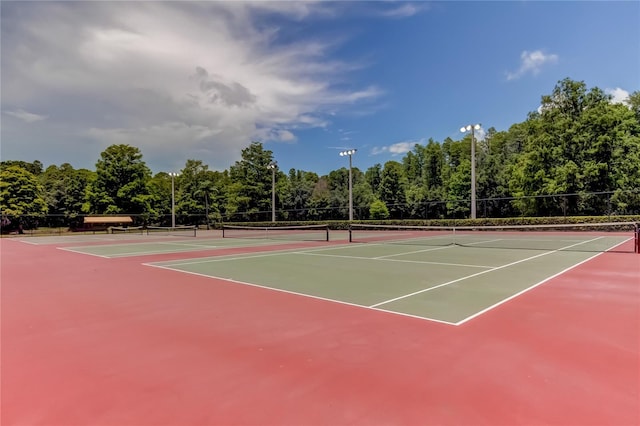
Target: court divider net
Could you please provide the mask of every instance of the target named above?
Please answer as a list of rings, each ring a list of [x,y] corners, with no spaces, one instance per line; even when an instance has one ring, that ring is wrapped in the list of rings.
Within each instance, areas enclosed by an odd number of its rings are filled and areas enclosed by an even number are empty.
[[[329,241],[329,226],[325,224],[319,224],[317,225],[285,226],[251,226],[229,225],[223,225],[222,232],[224,238],[262,239],[271,240],[311,241]]]
[[[144,230],[142,226],[137,226],[133,227],[111,227],[110,229],[110,233],[113,234],[143,234]]]
[[[609,222],[604,223],[553,224],[535,225],[491,226],[423,226],[384,225],[352,223],[349,228],[349,241],[353,243],[402,244],[425,246],[450,246],[455,245],[465,247],[542,250],[598,252],[640,252],[640,237],[639,224],[635,222]]]
[[[150,226],[146,228],[147,232],[147,235],[181,236],[196,237],[197,235],[197,226],[188,226],[168,227]]]

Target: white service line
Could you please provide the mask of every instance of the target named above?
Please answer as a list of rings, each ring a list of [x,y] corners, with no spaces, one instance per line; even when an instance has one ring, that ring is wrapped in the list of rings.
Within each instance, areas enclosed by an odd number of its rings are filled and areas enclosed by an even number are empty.
[[[480,268],[485,269],[490,269],[495,268],[495,266],[475,265],[466,264],[450,263],[442,262],[420,261],[408,260],[394,259],[362,257],[358,256],[352,256],[336,255],[316,253],[302,252],[294,252],[291,254],[296,254],[314,256],[334,257],[338,258],[349,259],[356,259],[374,261],[382,261],[393,262],[408,263],[425,264],[440,265],[460,267]]]
[[[515,298],[547,282],[552,279],[557,277],[589,261],[607,252],[603,252],[597,253],[592,256],[569,267],[551,276],[546,278],[539,282],[518,292],[464,319],[454,324],[456,325],[461,325]],[[630,238],[608,249],[607,251],[612,250],[630,240]]]
[[[567,246],[555,250],[549,251],[497,267],[483,271],[464,277],[443,283],[433,287],[431,287],[408,294],[370,305],[372,308],[410,297],[415,295],[434,290],[438,288],[453,284],[467,279],[498,270],[502,269],[527,261],[544,256],[579,245],[588,243],[605,237],[596,237],[596,238]]]
[[[109,258],[111,257],[107,256],[96,254],[85,252],[73,249],[74,248],[56,247],[56,249],[61,250],[77,253],[85,255],[88,255],[103,258]]]
[[[262,285],[223,277],[209,275],[201,273],[172,268],[173,267],[149,264],[142,264],[144,265],[168,270],[183,273],[199,276],[207,278],[230,282],[236,284],[244,285],[282,293],[330,302],[353,307],[377,311],[380,312],[423,320],[450,325],[455,325],[455,323],[428,317],[423,317],[416,315],[377,308],[372,308],[364,305],[360,305],[355,303],[337,300],[309,294]]]
[[[167,262],[148,263],[147,266],[178,266],[204,263],[247,259],[274,256],[299,252],[302,253],[300,248],[295,249],[290,249],[276,250],[254,255],[240,254],[218,256],[183,262],[179,260],[177,263]],[[343,245],[330,246],[305,250],[305,252],[313,252],[348,248],[352,248],[353,246],[347,244]]]
[[[449,245],[429,248],[429,249],[418,250],[414,251],[398,253],[388,255],[380,256],[372,258],[373,259],[387,259],[385,258],[400,256],[412,254],[425,252],[439,250],[446,249],[454,247],[453,243]]]

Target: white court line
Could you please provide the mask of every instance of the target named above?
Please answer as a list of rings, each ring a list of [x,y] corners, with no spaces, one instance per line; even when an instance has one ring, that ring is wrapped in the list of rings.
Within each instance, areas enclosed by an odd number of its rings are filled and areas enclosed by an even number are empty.
[[[446,246],[426,249],[414,251],[388,255],[376,257],[372,259],[386,259],[384,258],[399,256],[424,252],[438,250],[455,247],[457,244],[453,243]],[[503,240],[501,239],[492,239],[494,240],[489,240],[472,243],[464,244],[464,246],[468,246],[473,245],[489,243]]]
[[[182,243],[167,241],[151,243],[133,243],[136,244],[152,244],[174,246],[181,246],[199,248],[203,250],[216,249],[229,249],[251,247],[260,247],[266,245],[274,245],[268,243],[256,245],[218,245],[196,244],[191,243],[191,244]],[[155,251],[149,251],[131,252],[119,253],[110,257],[140,256],[155,254],[173,253],[171,252],[179,253],[183,253],[191,251],[196,251],[198,250],[176,249],[177,250]],[[117,247],[128,246],[130,245],[113,245],[107,247]],[[83,246],[86,247],[95,247],[93,246]],[[292,248],[287,250],[293,250]]]
[[[318,248],[300,249],[287,249],[270,251],[267,253],[263,253],[255,255],[236,255],[238,254],[212,257],[188,261],[184,262],[180,261],[173,263],[170,261],[156,262],[148,263],[149,266],[156,266],[156,264],[178,266],[211,262],[226,261],[275,256],[291,253],[295,253],[299,254],[306,253],[313,253],[321,251],[334,250],[338,250],[354,248],[354,244],[348,244],[334,245]],[[365,247],[378,246],[385,246],[389,244],[389,242],[385,242],[383,243],[367,243]],[[437,249],[454,247],[454,245],[435,248]],[[370,260],[374,258],[366,258]],[[237,246],[240,247],[247,247],[245,246]],[[229,247],[234,248],[235,246]]]
[[[409,260],[393,259],[380,258],[378,257],[374,258],[368,257],[352,256],[336,255],[316,253],[302,252],[294,252],[290,254],[296,254],[314,256],[333,257],[347,259],[354,259],[374,261],[381,261],[394,262],[405,263],[426,264],[439,265],[461,267],[479,268],[486,269],[490,269],[495,268],[495,266],[475,265],[466,264],[450,263],[442,262],[420,261]]]
[[[99,255],[97,254],[80,251],[72,248],[60,247],[56,247],[56,249],[61,250],[77,253],[85,255],[88,255],[103,258],[110,258],[109,256]]]
[[[165,265],[178,266],[211,262],[215,262],[237,260],[266,257],[299,252],[302,253],[300,248],[295,249],[287,249],[270,251],[267,253],[263,253],[254,255],[242,254],[225,255],[194,260],[184,262],[178,261],[177,263],[173,263],[170,261],[148,263],[149,266]],[[342,245],[330,246],[318,248],[310,248],[304,252],[311,252],[341,249],[348,248],[352,248],[353,246],[346,244]],[[229,257],[234,256],[236,257]]]
[[[263,289],[278,292],[329,302],[364,309],[396,315],[445,324],[450,325],[455,325],[455,323],[427,317],[423,317],[411,314],[370,307],[365,305],[360,305],[355,303],[331,299],[299,292],[271,287],[223,277],[214,276],[196,272],[187,271],[180,269],[176,269],[171,267],[151,264],[142,264],[144,265],[168,270],[176,272],[185,273],[202,277],[224,281]]]
[[[447,249],[454,247],[454,246],[455,245],[451,244],[450,245],[420,250],[399,253],[381,256],[375,257],[370,259],[378,259],[382,260],[391,257],[401,256],[411,254],[419,253],[438,250]]]
[[[461,325],[503,304],[557,277],[611,250],[631,240],[633,238],[629,238],[617,244],[603,252],[597,253],[592,256],[549,277],[506,298],[454,324],[456,325]]]
[[[181,248],[183,249],[177,248],[171,249],[167,248],[166,250],[150,251],[127,252],[121,253],[117,253],[106,257],[114,258],[125,257],[130,257],[143,256],[157,254],[184,253],[187,253],[197,251],[192,249],[186,248]],[[202,247],[201,245],[202,249],[207,249],[207,247]],[[215,246],[212,247],[215,248]]]
[[[483,271],[464,277],[446,282],[433,287],[431,287],[408,294],[370,305],[370,307],[375,307],[390,303],[399,300],[414,296],[415,295],[430,291],[465,280],[484,274],[509,267],[520,263],[544,256],[579,245],[591,242],[605,237],[596,237],[596,238],[571,245],[560,248],[555,250],[549,251],[533,256],[490,269]]]
[[[220,247],[218,246],[211,246],[207,244],[202,244],[184,243],[176,242],[165,241],[161,242],[158,242],[153,244],[164,245],[175,246],[196,247],[203,247],[207,248],[214,247]]]
[[[50,237],[45,236],[41,237],[29,237],[35,241],[29,241],[25,239],[13,239],[13,241],[17,241],[23,243],[39,246],[43,245],[66,244],[78,244],[90,242],[117,241],[111,238],[100,238],[90,239],[79,237],[70,236],[66,237]]]
[[[149,266],[177,272],[190,274],[207,278],[230,282],[259,288],[274,291],[330,302],[353,307],[372,310],[379,312],[433,322],[449,325],[457,326],[467,321],[492,308],[488,308],[457,323],[447,321],[379,308],[374,305],[368,306],[311,295],[247,282],[236,280],[229,278],[214,276],[201,273],[182,270],[173,267],[187,264],[202,263],[205,262],[186,262],[168,266],[157,263],[143,263],[144,266]],[[331,247],[313,249],[310,251],[319,251],[338,248],[351,247],[349,244],[345,246]],[[573,266],[569,269],[573,268],[603,253],[599,253],[594,256]],[[565,270],[537,284],[537,286],[566,271]],[[295,250],[284,250],[272,255],[281,254],[286,254]],[[515,295],[507,299],[494,305],[493,307],[497,306],[517,296]],[[533,257],[538,257],[561,250],[561,249],[540,254]],[[603,237],[599,237],[592,240],[580,242],[576,245],[596,240]],[[611,250],[629,240],[627,240],[609,249]],[[499,269],[510,265],[505,265],[494,269]],[[529,259],[525,259],[514,263],[518,263]],[[237,259],[249,258],[247,256]],[[250,256],[253,257],[263,257],[261,256]],[[225,259],[229,261],[234,259]],[[483,271],[482,273],[491,271]]]

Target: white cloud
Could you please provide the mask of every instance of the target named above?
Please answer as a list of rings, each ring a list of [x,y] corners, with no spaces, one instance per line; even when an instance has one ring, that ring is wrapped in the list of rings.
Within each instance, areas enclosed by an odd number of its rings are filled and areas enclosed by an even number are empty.
[[[521,77],[528,73],[535,75],[539,73],[543,66],[557,62],[559,58],[557,54],[546,54],[540,50],[530,52],[528,51],[523,51],[520,56],[521,60],[520,66],[518,70],[514,72],[507,72],[507,80],[513,80]]]
[[[15,111],[3,111],[8,115],[15,117],[27,123],[31,123],[47,119],[49,117],[45,115],[40,115],[32,113],[27,112],[22,109],[19,109]]]
[[[55,111],[56,122],[50,117],[51,130],[63,128],[76,135],[78,147],[94,144],[128,143],[140,147],[147,162],[155,161],[155,169],[177,166],[172,163],[194,154],[212,156],[204,159],[215,168],[227,168],[250,141],[258,140],[290,143],[296,141],[295,130],[327,126],[330,115],[346,108],[352,113],[384,93],[374,85],[343,89],[349,71],[360,68],[361,64],[336,61],[327,56],[336,42],[314,39],[296,38],[294,42],[284,43],[277,37],[282,28],[262,18],[267,14],[277,14],[276,22],[297,22],[316,15],[330,16],[331,5],[317,2],[130,2],[124,7],[118,2],[12,2],[3,5],[3,80],[2,103],[9,114],[28,122],[48,117],[29,113],[14,107],[20,105],[29,110]],[[69,155],[80,155],[83,149],[72,149]],[[24,149],[37,152],[36,145]]]
[[[381,12],[381,15],[385,17],[398,18],[410,17],[420,12],[423,8],[411,3],[405,3],[400,6]]]
[[[389,153],[393,156],[403,155],[412,150],[416,144],[423,142],[421,139],[417,141],[407,141],[395,143],[387,146],[377,147],[373,147],[370,152],[371,155],[377,155]]]
[[[620,88],[616,88],[612,89],[607,88],[604,92],[612,96],[611,102],[614,103],[618,103],[627,104],[627,100],[629,96],[629,92],[625,90]]]

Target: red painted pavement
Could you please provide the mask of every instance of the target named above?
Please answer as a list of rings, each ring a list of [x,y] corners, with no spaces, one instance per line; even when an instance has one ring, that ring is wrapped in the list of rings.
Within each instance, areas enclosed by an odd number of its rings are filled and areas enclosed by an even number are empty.
[[[640,313],[640,256],[632,254],[604,254],[461,326],[456,327],[140,265],[142,261],[165,259],[169,256],[105,259],[4,239],[0,240],[2,292],[1,425],[424,425],[431,424],[474,425],[552,424],[563,425],[636,425],[640,423],[639,393]]]

